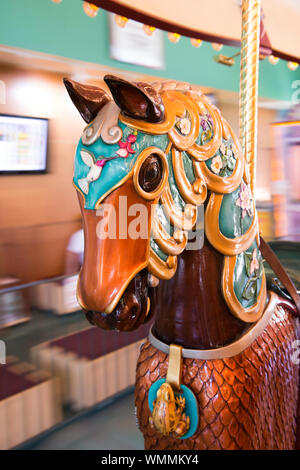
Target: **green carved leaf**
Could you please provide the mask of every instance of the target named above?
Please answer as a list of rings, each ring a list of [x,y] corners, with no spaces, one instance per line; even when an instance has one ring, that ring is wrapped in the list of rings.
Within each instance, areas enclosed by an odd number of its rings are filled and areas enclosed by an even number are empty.
[[[233,158],[232,156],[228,158],[227,163],[227,168],[231,171],[233,171],[235,167],[235,161],[234,156]]]
[[[227,164],[227,157],[222,154],[221,153],[221,157],[222,163],[224,168],[226,168]]]
[[[251,276],[250,268],[251,264],[252,254],[250,253],[246,253],[245,251],[244,255],[245,261],[245,267],[247,275],[250,279]]]
[[[250,278],[247,282],[242,294],[242,297],[246,300],[250,300],[255,297],[256,297],[257,293],[257,277],[253,278]]]
[[[212,131],[209,127],[209,129],[203,132],[201,136],[201,142],[203,146],[205,144],[211,139],[212,135]]]

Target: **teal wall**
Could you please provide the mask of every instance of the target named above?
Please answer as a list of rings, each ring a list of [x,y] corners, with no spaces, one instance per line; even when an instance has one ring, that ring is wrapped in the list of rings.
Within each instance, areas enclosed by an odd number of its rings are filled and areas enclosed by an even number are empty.
[[[238,91],[239,83],[239,65],[238,60],[233,67],[227,67],[214,62],[213,57],[216,53],[208,42],[197,49],[192,46],[188,38],[181,38],[178,44],[172,44],[165,35],[165,69],[159,71],[123,63],[109,58],[109,40],[107,14],[101,9],[96,18],[90,18],[83,12],[81,0],[63,0],[61,4],[56,4],[49,0],[13,0],[5,1],[1,0],[0,13],[0,43],[5,45],[38,51],[79,60],[87,61],[127,70],[191,82],[205,86],[234,91]],[[292,72],[288,69],[286,62],[281,61],[274,67],[266,60],[260,64],[260,73],[259,92],[260,96],[290,101],[292,93],[291,85],[293,80],[300,78],[300,70]],[[224,47],[221,54],[233,55],[238,49]]]

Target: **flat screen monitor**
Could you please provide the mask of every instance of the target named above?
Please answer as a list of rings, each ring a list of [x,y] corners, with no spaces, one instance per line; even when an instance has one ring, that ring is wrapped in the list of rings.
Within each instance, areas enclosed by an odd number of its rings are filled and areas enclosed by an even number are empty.
[[[48,129],[48,119],[18,116],[6,115],[0,114],[0,174],[37,173],[42,173],[46,172],[47,166],[47,151]]]

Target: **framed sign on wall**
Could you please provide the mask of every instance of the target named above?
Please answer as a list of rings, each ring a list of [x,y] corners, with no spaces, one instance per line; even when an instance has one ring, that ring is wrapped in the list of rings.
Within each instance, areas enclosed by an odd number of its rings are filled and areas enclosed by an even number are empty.
[[[37,118],[25,116],[17,116],[0,114],[0,174],[43,173],[47,172],[47,152],[48,130],[48,119],[42,118]]]
[[[115,15],[110,13],[109,16],[110,38],[110,54],[112,58],[124,62],[134,64],[156,69],[160,69],[164,68],[164,58],[163,31],[155,29],[151,35],[146,34],[141,23],[131,20],[127,21],[125,26],[121,27],[116,24]]]

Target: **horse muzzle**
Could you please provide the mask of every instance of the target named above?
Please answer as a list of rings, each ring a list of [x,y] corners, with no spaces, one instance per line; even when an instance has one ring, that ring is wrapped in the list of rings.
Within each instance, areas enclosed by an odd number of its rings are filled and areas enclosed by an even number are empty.
[[[88,317],[93,323],[97,323],[97,315],[100,318],[118,314],[122,316],[129,313],[134,316],[141,311],[145,312],[149,307],[147,303],[147,279],[146,268],[149,262],[151,219],[151,203],[141,198],[135,191],[132,179],[128,179],[122,186],[113,190],[102,202],[98,210],[85,209],[82,197],[79,193],[79,200],[83,219],[85,243],[84,262],[79,275],[77,293],[78,301],[85,312],[89,312]],[[139,210],[145,215],[140,218],[140,238],[131,229],[136,220],[136,215]],[[145,274],[140,274],[143,269]]]

